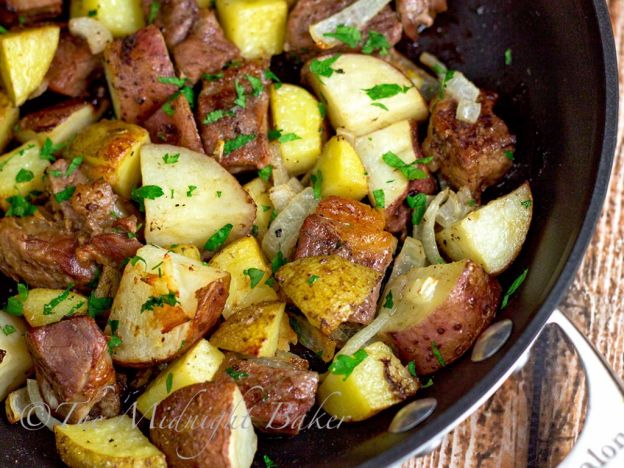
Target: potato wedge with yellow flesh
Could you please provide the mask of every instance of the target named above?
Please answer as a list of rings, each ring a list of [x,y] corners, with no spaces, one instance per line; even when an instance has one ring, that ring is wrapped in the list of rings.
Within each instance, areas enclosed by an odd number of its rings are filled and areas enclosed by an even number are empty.
[[[4,354],[0,364],[0,402],[13,390],[24,384],[33,364],[30,354],[27,349],[24,334],[26,330],[26,325],[23,320],[17,317],[10,315],[4,311],[0,311],[0,349]]]
[[[322,408],[330,414],[338,418],[342,418],[346,421],[359,421],[369,418],[377,413],[414,395],[418,389],[418,382],[401,363],[386,344],[379,341],[364,347],[366,357],[354,367],[350,375],[336,374],[329,372],[318,389],[317,399]],[[335,359],[341,359],[340,353]],[[348,355],[341,358],[349,358]]]
[[[351,144],[342,136],[334,136],[325,145],[321,156],[318,162],[314,172],[320,171],[321,175],[321,196],[324,198],[331,196],[337,196],[359,200],[366,196],[368,192],[368,184],[366,172],[361,160]]]
[[[409,164],[416,160],[417,156],[414,150],[413,135],[413,124],[407,120],[403,120],[385,128],[355,139],[355,148],[368,174],[368,192],[370,203],[378,208],[389,208],[398,200],[403,198],[408,188],[408,180],[400,171],[388,165],[383,159],[384,154],[391,152],[400,158],[404,163]],[[377,206],[378,197],[374,197],[379,191],[383,192],[384,207]]]
[[[250,195],[256,206],[256,216],[254,225],[257,227],[251,230],[255,237],[261,241],[268,229],[269,224],[270,224],[273,211],[273,206],[268,193],[269,185],[260,178],[256,178],[243,186],[246,192]]]
[[[52,61],[58,45],[60,30],[59,26],[53,25],[25,29],[0,35],[0,76],[4,89],[16,107],[22,105],[28,98],[30,94],[40,86]]]
[[[224,318],[229,318],[235,311],[261,302],[277,300],[277,293],[266,282],[271,276],[271,269],[267,264],[257,241],[252,237],[245,237],[234,242],[226,247],[210,260],[209,265],[220,270],[227,271],[231,276],[229,294],[223,313]]]
[[[141,171],[144,185],[159,186],[165,195],[153,200],[145,200],[146,223],[145,236],[147,242],[162,246],[174,244],[192,244],[201,249],[205,247],[207,241],[221,229],[227,227],[228,234],[225,240],[219,247],[244,236],[251,230],[256,213],[256,207],[249,195],[244,191],[239,182],[214,159],[181,147],[149,144],[141,148]],[[166,155],[178,156],[175,163],[165,162]]]
[[[331,65],[331,69],[335,71],[329,77],[313,74],[315,61],[308,63],[304,70],[304,74],[318,97],[326,99],[329,118],[334,128],[344,128],[356,136],[361,136],[403,120],[410,119],[421,121],[427,119],[428,111],[426,103],[408,78],[387,62],[369,55],[349,54],[341,54]],[[379,99],[373,99],[368,94],[375,96],[388,94],[375,91],[386,85],[397,86],[398,92],[390,97]],[[319,61],[332,60],[336,55],[325,55],[313,60]]]
[[[61,424],[54,427],[57,451],[63,462],[72,468],[87,468],[108,466],[117,468],[152,467],[167,467],[165,456],[146,438],[128,415],[123,415],[108,419],[101,419],[78,424]]]
[[[144,26],[145,22],[140,0],[71,0],[70,14],[71,18],[82,17],[91,17],[99,21],[112,33],[114,37],[123,37],[132,34]]]
[[[287,0],[217,0],[216,5],[219,21],[227,38],[239,48],[244,59],[253,59],[280,54],[283,50],[288,10]]]
[[[0,89],[0,152],[4,150],[4,149],[11,139],[13,135],[13,130],[19,118],[19,108],[13,105],[8,96]]]
[[[169,365],[151,382],[147,388],[136,400],[137,407],[146,418],[151,419],[156,406],[171,393],[186,386],[211,380],[219,368],[224,358],[223,354],[206,340],[202,339],[195,344],[192,348]]]
[[[30,290],[26,299],[22,301],[24,318],[31,327],[39,327],[54,323],[59,321],[66,317],[86,314],[88,310],[88,299],[80,294],[74,293],[68,290],[39,288],[35,288]]]
[[[0,204],[5,210],[8,206],[7,198],[19,195],[25,196],[34,191],[42,191],[45,185],[44,180],[45,171],[50,164],[50,162],[40,157],[40,150],[39,145],[33,141],[23,145],[0,157]]]
[[[46,139],[50,139],[55,145],[63,144],[70,140],[83,129],[96,122],[102,115],[107,107],[107,103],[102,103],[97,106],[90,102],[77,100],[70,100],[49,108],[43,109],[27,115],[21,119],[15,133],[15,137],[21,142],[25,143],[31,140],[37,140],[42,146]]]
[[[189,348],[213,327],[220,316],[227,297],[229,274],[205,265],[200,262],[152,245],[141,247],[125,267],[118,291],[114,299],[106,332],[110,337],[111,333],[110,322],[118,321],[117,335],[122,343],[114,349],[113,359],[116,364],[133,367],[146,367],[172,360]]]
[[[189,244],[175,244],[170,246],[169,245],[169,250],[173,251],[173,252],[198,261],[201,261],[201,254],[199,250],[195,245]]]
[[[212,336],[210,340],[213,345],[221,349],[235,352],[249,356],[262,357],[273,357],[277,350],[282,320],[284,316],[285,304],[280,302],[268,302],[253,305],[244,309],[238,310],[223,323]]]
[[[436,239],[443,252],[452,260],[470,259],[483,267],[486,272],[496,275],[506,270],[518,255],[526,238],[532,218],[533,199],[529,184],[526,182],[516,190],[493,201],[471,213],[465,218],[436,234]]]
[[[313,325],[328,336],[351,316],[356,310],[368,297],[377,284],[380,274],[374,270],[352,262],[336,255],[301,258],[285,265],[277,271],[275,276],[286,295],[303,313]]]
[[[139,182],[141,177],[140,168],[140,150],[142,146],[150,141],[148,132],[141,127],[118,120],[113,121],[103,120],[87,127],[79,133],[69,146],[64,150],[64,156],[71,159],[80,155],[84,157],[85,164],[80,167],[86,175],[93,179],[102,178],[110,184],[116,193],[126,198],[130,198],[131,191]]]
[[[388,284],[386,290],[392,293],[395,311],[383,331],[393,343],[403,362],[414,361],[418,375],[429,374],[454,361],[470,348],[479,335],[491,321],[500,303],[501,288],[496,279],[490,276],[477,264],[469,260],[464,260],[457,262],[412,269],[408,273],[398,276]]]
[[[279,142],[280,151],[285,167],[290,175],[299,175],[305,173],[313,167],[321,152],[323,119],[320,113],[318,101],[305,89],[291,84],[282,84],[279,88],[274,85],[270,87],[270,102],[274,128],[279,129],[283,139],[294,138],[290,141]]]

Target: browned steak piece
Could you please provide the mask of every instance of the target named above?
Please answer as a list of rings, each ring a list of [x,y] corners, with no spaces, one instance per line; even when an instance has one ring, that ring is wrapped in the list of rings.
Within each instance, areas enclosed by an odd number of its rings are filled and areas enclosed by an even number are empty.
[[[416,40],[420,31],[432,25],[436,15],[447,10],[447,0],[397,0],[396,5],[397,11],[399,15],[406,35],[413,40]]]
[[[130,123],[141,123],[155,113],[177,90],[176,86],[169,84],[162,83],[159,78],[175,76],[174,71],[163,36],[156,26],[150,25],[122,39],[118,39],[108,45],[104,52],[104,58],[107,68],[107,76],[113,99],[118,109],[118,118]]]
[[[171,102],[172,115],[168,115],[162,107],[157,110],[150,118],[145,121],[143,126],[148,130],[152,141],[156,143],[162,143],[185,147],[198,152],[204,152],[193,113],[187,100],[184,96],[180,95]]]
[[[269,97],[266,89],[267,81],[264,77],[264,71],[268,65],[265,61],[250,61],[238,67],[231,67],[225,70],[222,78],[214,80],[205,80],[199,99],[197,116],[200,127],[200,133],[206,154],[216,155],[222,166],[232,173],[258,169],[267,165],[270,157],[267,134]],[[260,80],[261,84],[260,88],[253,88],[249,76],[253,80]],[[224,145],[223,155],[216,154],[222,141]]]
[[[91,317],[82,316],[68,319],[49,325],[33,329],[26,333],[26,343],[34,361],[37,380],[44,400],[58,416],[68,419],[68,423],[75,423],[84,418],[96,416],[112,417],[118,414],[120,405],[115,373],[110,355],[108,351],[107,340]]]
[[[185,39],[194,23],[198,11],[198,7],[195,0],[158,0],[159,8],[153,24],[159,28],[169,49],[173,47]],[[148,17],[150,12],[150,8],[154,0],[142,0],[143,10],[146,17]]]
[[[57,93],[72,97],[78,97],[86,94],[90,83],[101,71],[101,61],[99,57],[92,55],[86,41],[80,38],[73,36],[65,32],[61,34],[58,47],[53,60],[48,70],[46,77],[48,81],[48,89]]]
[[[213,74],[221,70],[226,63],[239,57],[239,49],[226,38],[213,10],[201,9],[197,19],[187,38],[174,47],[172,52],[176,66],[181,76],[189,78],[193,83],[197,82],[203,73]]]
[[[299,369],[282,360],[274,359],[243,359],[230,355],[222,366],[223,372],[216,380],[233,380],[231,374],[238,377],[235,381],[243,395],[253,423],[258,430],[265,432],[296,435],[305,423],[304,418],[314,403],[319,379],[316,372]]]
[[[311,52],[320,52],[309,33],[310,26],[338,12],[355,2],[355,0],[299,0],[290,13],[287,25],[286,42],[288,49],[302,53]],[[367,25],[362,32],[362,36],[365,41],[370,31],[374,31],[383,34],[389,42],[390,46],[394,46],[401,38],[402,32],[402,27],[395,12],[386,5]],[[347,50],[344,45],[339,50]]]
[[[510,156],[514,152],[515,136],[511,135],[505,123],[493,113],[493,108],[498,95],[490,92],[482,92],[479,100],[482,106],[480,117],[474,125],[455,119],[457,104],[454,100],[446,99],[436,102],[433,107],[428,129],[428,134],[423,144],[424,153],[433,157],[443,176],[457,189],[466,186],[471,190],[475,199],[479,200],[482,191],[501,180],[512,164]]]
[[[22,23],[29,24],[40,21],[57,17],[62,13],[63,4],[62,0],[2,0],[0,3],[0,23],[6,26],[12,26]]]

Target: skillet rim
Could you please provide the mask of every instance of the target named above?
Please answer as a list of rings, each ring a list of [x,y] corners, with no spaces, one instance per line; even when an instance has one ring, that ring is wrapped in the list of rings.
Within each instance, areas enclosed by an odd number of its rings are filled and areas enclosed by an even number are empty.
[[[594,234],[596,226],[601,215],[608,190],[616,150],[618,127],[619,79],[615,43],[608,6],[606,0],[591,0],[597,22],[601,48],[600,55],[603,65],[603,83],[605,91],[603,98],[604,110],[600,158],[591,197],[586,214],[575,242],[556,281],[532,320],[528,324],[517,339],[487,374],[460,399],[456,401],[433,421],[423,426],[389,449],[359,465],[363,468],[385,466],[402,461],[431,442],[445,435],[474,411],[506,380],[516,364],[542,331],[553,311],[557,307],[573,280]]]

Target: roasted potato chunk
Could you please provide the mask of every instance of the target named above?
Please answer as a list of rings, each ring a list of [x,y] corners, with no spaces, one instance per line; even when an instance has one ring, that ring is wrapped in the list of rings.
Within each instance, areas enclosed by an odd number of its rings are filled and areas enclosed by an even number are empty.
[[[210,260],[209,265],[228,272],[231,277],[229,294],[223,314],[227,320],[235,311],[261,302],[277,300],[277,293],[265,282],[271,277],[271,269],[267,264],[257,241],[251,237],[244,237],[226,247]]]
[[[83,315],[87,313],[88,307],[88,302],[87,298],[79,294],[64,290],[36,288],[29,291],[26,298],[22,301],[24,318],[31,327],[39,327],[60,321],[65,317]],[[15,296],[14,300],[20,300],[19,296]]]
[[[351,144],[343,136],[335,136],[328,141],[324,146],[323,151],[314,171],[315,174],[321,173],[321,193],[322,197],[337,196],[359,200],[368,194],[368,182],[365,167]]]
[[[394,344],[403,362],[414,361],[418,375],[427,375],[454,361],[470,348],[479,335],[491,321],[499,305],[501,296],[501,288],[496,279],[490,276],[478,265],[470,260],[463,260],[458,262],[413,269],[404,275],[400,275],[387,285],[387,291],[392,293],[396,310],[383,331]]]
[[[24,334],[26,330],[26,325],[20,318],[10,315],[4,311],[0,311],[0,401],[4,399],[10,392],[25,383],[28,375],[33,365],[31,357],[27,349]]]
[[[70,14],[72,18],[88,16],[96,19],[106,26],[107,29],[116,37],[123,37],[134,33],[145,25],[140,0],[125,0],[121,2],[114,0],[71,0]],[[95,15],[91,14],[95,11]]]
[[[248,468],[252,463],[257,447],[257,441],[243,397],[235,382],[209,382],[188,386],[174,392],[159,405],[154,418],[155,424],[150,431],[151,440],[165,453],[169,467],[187,467],[190,459],[193,467],[231,467]],[[211,422],[211,424],[193,424],[193,420]],[[169,422],[175,420],[181,422],[173,427]]]
[[[55,25],[47,25],[43,26],[25,29],[0,35],[0,76],[4,89],[8,94],[15,106],[21,106],[28,98],[41,84],[53,59],[59,41],[60,27]]]
[[[19,118],[19,108],[13,105],[7,95],[2,91],[0,91],[0,152],[4,150],[4,149],[11,139],[13,135],[13,129]]]
[[[103,419],[77,424],[57,425],[54,430],[57,450],[63,462],[72,468],[91,468],[97,466],[108,466],[120,468],[143,467],[167,467],[165,457],[142,433],[129,416],[123,415],[108,419]]]
[[[273,211],[273,205],[268,193],[268,183],[257,177],[243,186],[254,202],[256,206],[256,216],[254,225],[256,228],[251,231],[257,239],[261,241],[268,229],[269,224],[270,224]]]
[[[224,359],[224,355],[207,341],[202,339],[184,354],[169,365],[154,379],[136,401],[137,407],[146,418],[151,419],[158,404],[172,392],[187,386],[208,381],[212,379]]]
[[[340,324],[347,321],[358,308],[362,304],[366,301],[370,293],[376,286],[381,275],[375,270],[349,261],[337,255],[300,258],[285,265],[276,272],[276,277],[285,294],[304,314],[313,325],[329,336]]]
[[[147,245],[139,250],[126,266],[112,306],[107,333],[113,335],[111,323],[116,323],[115,335],[120,338],[121,344],[113,350],[113,358],[116,364],[133,367],[145,367],[172,360],[190,347],[212,328],[221,314],[226,300],[229,283],[229,274],[204,265],[199,262],[152,245]]]
[[[40,157],[40,149],[38,144],[34,141],[23,145],[0,157],[0,206],[6,209],[9,204],[7,200],[14,196],[25,196],[34,191],[39,191],[44,189],[45,184],[43,176],[50,162]]]
[[[319,388],[317,397],[319,405],[330,414],[346,421],[359,421],[369,418],[377,413],[414,395],[418,389],[418,382],[401,363],[386,344],[380,341],[369,345],[363,349],[365,356],[363,360],[355,366],[349,375],[340,374],[329,372],[326,376]],[[351,357],[338,354],[333,361]]]
[[[381,59],[368,55],[345,54],[321,56],[308,63],[304,69],[304,76],[311,85],[317,96],[326,100],[329,118],[334,128],[345,128],[356,136],[361,136],[405,119],[425,120],[428,115],[426,103],[409,79],[391,65]],[[312,72],[312,64],[330,60],[332,72],[330,76],[321,76]],[[377,92],[380,88],[375,87],[395,85],[398,91],[389,97],[383,98],[377,97],[386,93]]]
[[[274,356],[278,348],[280,332],[286,304],[278,302],[267,302],[250,306],[237,311],[225,321],[221,325],[211,337],[211,343],[218,348],[239,353],[245,355],[259,357],[270,357]]]
[[[495,275],[501,273],[509,267],[519,253],[526,238],[532,218],[533,200],[529,184],[526,182],[516,190],[493,201],[471,213],[465,218],[436,234],[436,240],[445,254],[453,260],[469,259],[482,266],[487,273]]]

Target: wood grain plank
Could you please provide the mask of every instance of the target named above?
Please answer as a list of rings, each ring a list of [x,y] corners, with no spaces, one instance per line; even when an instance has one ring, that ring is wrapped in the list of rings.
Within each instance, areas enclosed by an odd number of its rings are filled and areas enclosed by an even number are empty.
[[[563,459],[573,445],[582,429],[587,397],[584,377],[577,358],[558,331],[553,329],[543,334],[534,347],[530,360],[520,373],[513,375],[489,401],[445,438],[439,448],[431,454],[405,463],[404,468],[460,468],[467,467],[500,468],[529,466],[534,467],[554,467]],[[593,239],[573,284],[561,305],[561,309],[574,321],[603,354],[619,375],[624,377],[624,118],[619,123],[616,159],[608,196]],[[624,62],[624,0],[611,0],[609,4],[616,44],[621,63]],[[620,115],[624,115],[624,70],[620,66]]]

